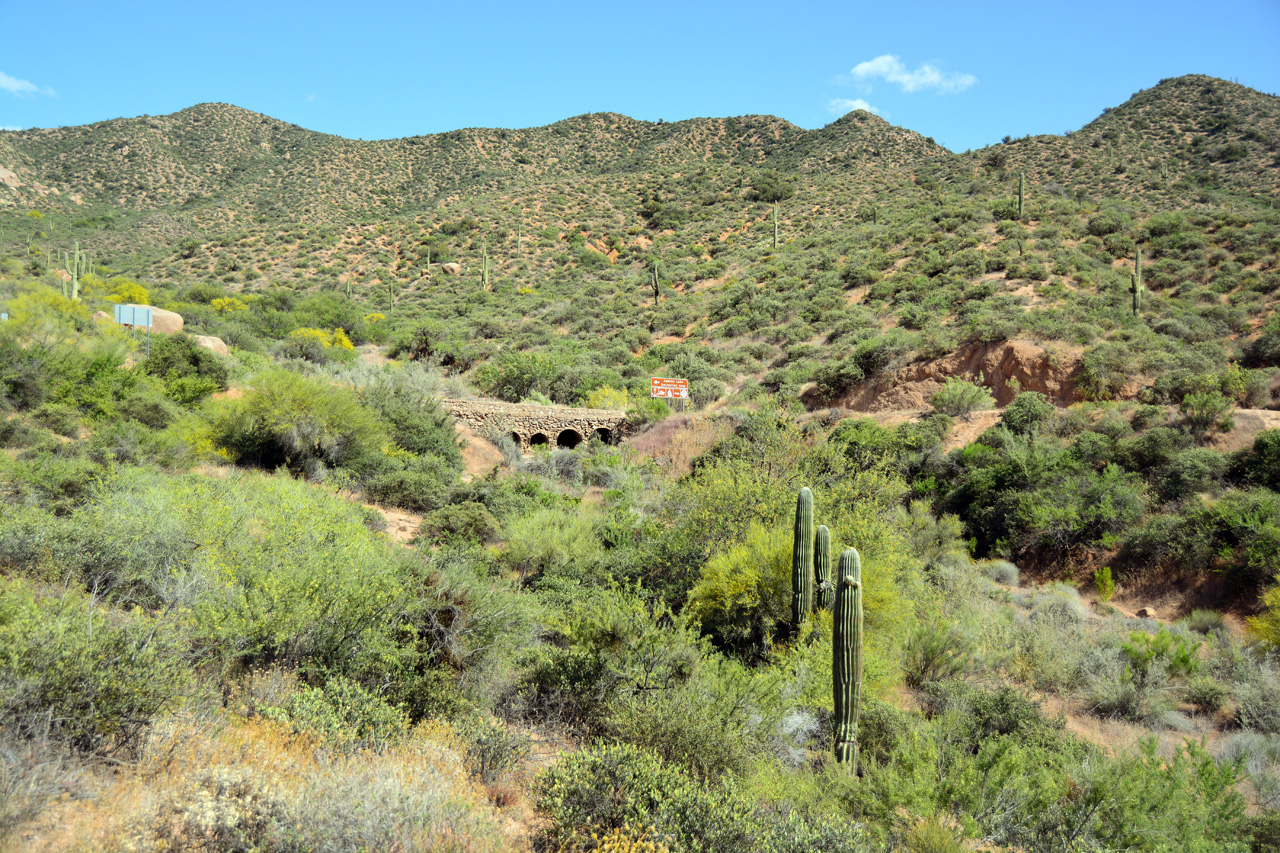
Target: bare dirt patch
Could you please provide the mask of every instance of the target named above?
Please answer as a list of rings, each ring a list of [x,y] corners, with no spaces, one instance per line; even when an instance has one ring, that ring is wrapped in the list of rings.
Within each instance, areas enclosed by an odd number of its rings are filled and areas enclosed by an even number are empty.
[[[505,459],[501,451],[487,440],[477,434],[459,420],[456,424],[457,435],[462,445],[462,453],[464,470],[461,478],[465,481],[486,476],[495,469],[505,465]]]
[[[836,403],[840,406],[861,412],[901,411],[926,407],[931,396],[942,388],[948,378],[961,378],[989,388],[1000,406],[1009,404],[1021,391],[1039,391],[1056,405],[1064,406],[1081,400],[1076,388],[1076,378],[1080,370],[1079,349],[1049,350],[1027,341],[1002,341],[995,343],[978,343],[969,345],[940,358],[914,362],[890,374],[859,383]],[[811,408],[823,405],[810,391],[804,395],[804,402]]]
[[[393,541],[399,544],[408,546],[417,534],[422,522],[423,516],[403,510],[366,503],[364,506],[375,510],[382,514],[386,520],[385,535]]]

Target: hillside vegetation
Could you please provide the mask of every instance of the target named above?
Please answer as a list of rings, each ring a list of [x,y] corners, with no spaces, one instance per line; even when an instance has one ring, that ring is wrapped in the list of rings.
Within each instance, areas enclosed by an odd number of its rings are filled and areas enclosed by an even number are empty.
[[[370,143],[321,135],[226,105],[0,137],[0,449],[0,850],[132,850],[1257,851],[1280,843],[1280,313],[1280,100],[1216,79],[1194,76],[1165,81],[1063,137],[1030,137],[959,155],[862,111],[813,132],[762,116],[652,124],[601,113],[525,130],[472,130]],[[857,773],[833,760],[833,615],[821,606],[798,626],[792,614],[793,511],[807,485],[835,551],[861,552],[866,638]],[[521,455],[500,418],[463,443],[439,400],[465,397],[626,410],[628,439]],[[118,303],[146,303],[182,314],[184,332],[143,336],[108,319]],[[690,413],[647,399],[650,376],[689,378]],[[386,535],[389,515],[412,527],[407,545]],[[504,462],[479,466],[478,443],[493,443]]]

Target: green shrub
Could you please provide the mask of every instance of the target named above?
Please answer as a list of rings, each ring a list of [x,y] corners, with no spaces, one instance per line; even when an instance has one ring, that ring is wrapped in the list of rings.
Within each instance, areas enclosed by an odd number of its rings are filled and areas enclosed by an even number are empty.
[[[1055,413],[1056,409],[1043,394],[1036,392],[1022,392],[1005,408],[1001,415],[1001,423],[1012,432],[1016,434],[1027,434],[1037,430],[1043,423]]]
[[[1078,629],[1086,618],[1086,610],[1075,588],[1063,583],[1053,583],[1035,596],[1031,616],[1032,621],[1053,626],[1060,629]]]
[[[386,424],[392,437],[399,446],[415,454],[440,457],[457,471],[462,469],[462,460],[454,420],[441,407],[438,397],[438,378],[419,366],[411,364],[397,369],[385,369],[371,374],[354,372],[350,377],[363,403],[378,414]]]
[[[1124,342],[1109,341],[1098,344],[1086,351],[1082,359],[1080,373],[1077,380],[1077,388],[1087,400],[1107,400],[1114,399],[1126,383],[1139,372],[1136,360],[1129,346]]]
[[[841,448],[852,464],[859,467],[867,467],[895,454],[898,446],[897,435],[894,430],[880,425],[872,418],[860,417],[842,420],[827,439],[830,444]]]
[[[189,335],[180,332],[170,335],[156,335],[151,346],[151,351],[142,366],[145,372],[163,380],[169,394],[182,402],[190,403],[215,391],[226,389],[229,377],[229,368],[223,359],[209,350],[198,345]]]
[[[88,441],[88,457],[103,466],[115,463],[138,465],[158,465],[170,468],[182,467],[190,461],[193,455],[188,445],[170,432],[156,432],[135,421],[123,420],[100,424]]]
[[[126,417],[135,420],[152,429],[164,429],[176,421],[181,416],[181,409],[159,389],[150,384],[139,383],[121,403],[120,413]]]
[[[991,560],[979,563],[978,568],[985,576],[996,582],[1010,586],[1017,586],[1019,582],[1019,571],[1017,566],[1009,562],[1001,560]]]
[[[475,502],[462,502],[445,505],[424,518],[417,534],[417,539],[426,542],[466,542],[471,541],[486,543],[496,538],[500,530],[500,525],[484,504]]]
[[[577,512],[569,514],[557,509],[539,509],[510,523],[507,530],[508,546],[501,556],[502,562],[526,581],[536,581],[544,577],[564,579],[587,584],[603,584],[606,580],[594,571],[605,552],[594,530],[594,519],[585,513]]]
[[[1280,429],[1267,429],[1257,434],[1251,447],[1237,452],[1231,458],[1231,465],[1229,475],[1231,479],[1240,484],[1267,488],[1274,492],[1280,492]]]
[[[1223,475],[1227,468],[1227,460],[1220,452],[1207,448],[1193,448],[1180,453],[1165,466],[1148,474],[1163,501],[1176,501],[1198,494],[1216,492]]]
[[[923,623],[909,639],[904,650],[902,667],[905,683],[912,688],[963,676],[971,664],[971,650],[965,638],[953,628],[942,624]]]
[[[1237,687],[1235,693],[1238,720],[1243,728],[1265,734],[1280,734],[1280,685],[1271,677],[1263,675]]]
[[[714,657],[698,668],[692,676],[671,689],[621,693],[610,702],[602,730],[611,739],[647,748],[668,762],[679,764],[700,777],[718,777],[728,773],[744,774],[772,745],[785,709],[779,695],[779,681],[772,674],[754,673],[734,661]],[[803,742],[797,748],[803,757]]]
[[[5,696],[0,708],[0,725],[23,738],[42,737],[46,732],[79,752],[97,754],[132,753],[141,746],[141,738],[151,723],[177,704],[191,690],[192,674],[187,665],[186,638],[172,623],[136,612],[120,613],[89,596],[70,591],[47,595],[15,578],[0,579],[0,680],[5,686]]]
[[[1184,422],[1193,433],[1202,437],[1216,431],[1225,432],[1231,430],[1233,425],[1232,414],[1234,407],[1231,401],[1216,391],[1188,394],[1183,398],[1180,408]]]
[[[1227,689],[1215,679],[1206,675],[1198,675],[1188,679],[1183,687],[1183,698],[1201,713],[1214,714],[1222,707],[1227,698]]]
[[[62,455],[39,450],[24,459],[8,459],[0,457],[0,471],[8,482],[6,486],[10,497],[21,502],[31,502],[60,515],[68,514],[91,497],[96,489],[110,477],[109,473],[97,463],[78,455]]]
[[[478,717],[455,724],[455,729],[465,742],[465,756],[471,772],[484,784],[491,784],[516,767],[529,756],[532,743],[528,736],[509,727],[488,718]]]
[[[381,468],[366,473],[363,479],[364,495],[372,502],[401,508],[420,513],[429,513],[441,508],[447,499],[450,487],[455,478],[455,473],[440,457],[412,457],[383,463],[380,459],[371,465],[364,459],[351,460],[355,466],[361,468]],[[402,467],[384,470],[397,463]]]
[[[1116,586],[1109,566],[1105,566],[1096,570],[1094,576],[1094,583],[1100,600],[1108,603],[1114,594]]]
[[[7,419],[0,420],[0,447],[29,447],[41,442],[42,437],[47,442],[58,443],[52,432],[42,428],[34,427],[25,420],[15,416]]]
[[[213,443],[227,452],[234,461],[272,470],[283,465],[296,472],[317,473],[327,467],[340,467],[367,456],[375,456],[388,439],[385,429],[374,414],[364,407],[352,391],[283,370],[272,370],[259,375],[242,399],[224,401],[212,414],[210,429]]]
[[[368,692],[358,684],[342,676],[334,676],[319,687],[303,686],[291,695],[284,706],[263,708],[264,716],[291,726],[294,730],[310,732],[325,744],[341,751],[364,749],[382,750],[402,736],[407,729],[407,720],[403,712],[391,707],[381,698]]]
[[[360,506],[293,478],[250,475],[169,477],[154,471],[126,468],[108,491],[83,508],[46,543],[56,546],[49,559],[70,577],[120,604],[183,611],[204,653],[228,668],[269,660],[300,667],[317,681],[332,673],[378,685],[387,673],[430,666],[446,645],[464,660],[472,647],[466,635],[486,623],[453,617],[451,628],[434,635],[423,627],[432,623],[436,607],[446,606],[460,616],[480,606],[485,596],[472,597],[473,606],[460,610],[456,601],[441,602],[442,569],[436,569],[433,583],[416,576],[416,563],[403,561],[384,538],[368,529]]]
[[[958,832],[959,826],[950,826],[941,817],[935,816],[921,820],[905,832],[901,849],[913,853],[962,853],[969,848],[962,842],[962,834]]]
[[[1223,614],[1217,611],[1205,609],[1195,609],[1181,622],[1190,630],[1202,634],[1209,634],[1215,631],[1224,629],[1225,623]]]
[[[1280,367],[1280,315],[1272,315],[1261,328],[1257,338],[1250,342],[1246,349],[1247,360],[1253,367]]]
[[[1266,853],[1273,850],[1280,849],[1280,810],[1270,809],[1248,818],[1246,823],[1250,844],[1249,853]]]
[[[1167,688],[1167,682],[1161,669],[1157,667],[1150,670],[1144,678],[1138,679],[1127,669],[1114,669],[1093,679],[1087,686],[1086,697],[1092,712],[1106,718],[1118,718],[1135,722],[1153,723],[1174,706],[1174,700]]]
[[[31,419],[37,424],[51,430],[57,434],[66,437],[79,438],[80,417],[77,411],[66,405],[55,403],[47,403],[34,410],[31,414]]]
[[[929,401],[936,411],[954,417],[963,417],[973,412],[992,408],[995,403],[994,398],[984,388],[949,376],[943,388],[934,394]]]
[[[648,826],[683,851],[747,851],[754,832],[751,808],[718,787],[698,782],[678,767],[639,747],[623,744],[594,746],[564,757],[555,767],[538,777],[535,783],[535,808],[548,820],[547,837],[554,850],[589,841],[592,834],[630,826]]]

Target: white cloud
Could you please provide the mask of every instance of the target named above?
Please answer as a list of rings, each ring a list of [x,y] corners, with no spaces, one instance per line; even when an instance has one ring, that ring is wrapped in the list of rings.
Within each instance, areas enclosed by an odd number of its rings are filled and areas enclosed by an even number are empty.
[[[855,110],[863,110],[878,115],[882,115],[882,111],[860,98],[856,99],[836,98],[829,101],[828,106],[829,112],[842,115]]]
[[[932,90],[942,93],[957,93],[969,88],[979,82],[974,75],[956,72],[944,72],[931,63],[925,63],[910,72],[897,56],[886,54],[858,64],[851,71],[854,80],[864,83],[874,79],[881,79],[899,86],[904,92],[911,93],[923,90]]]
[[[0,131],[18,131],[26,129],[21,127],[16,126],[0,126]]]
[[[0,71],[0,89],[18,96],[44,95],[57,96],[51,88],[38,86],[30,81],[12,77]]]
[[[308,103],[317,101],[317,96],[314,94],[308,94],[305,99]]]

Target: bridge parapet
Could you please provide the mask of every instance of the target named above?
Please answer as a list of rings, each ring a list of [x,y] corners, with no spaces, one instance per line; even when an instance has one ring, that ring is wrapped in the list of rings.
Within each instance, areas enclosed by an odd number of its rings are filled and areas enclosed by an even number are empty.
[[[480,434],[495,427],[510,435],[524,453],[530,452],[534,446],[571,447],[594,438],[613,444],[625,433],[626,415],[623,411],[505,403],[498,401],[442,399],[441,404],[444,409]]]

